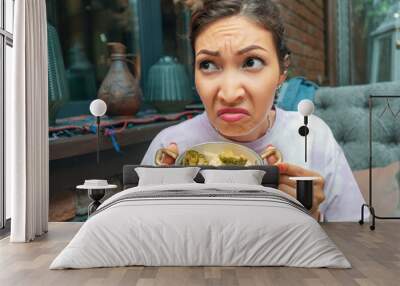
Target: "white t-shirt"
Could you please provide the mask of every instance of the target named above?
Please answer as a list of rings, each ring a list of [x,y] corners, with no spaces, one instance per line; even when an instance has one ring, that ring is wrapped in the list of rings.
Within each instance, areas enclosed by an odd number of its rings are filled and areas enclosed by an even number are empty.
[[[325,180],[324,190],[325,194],[325,200],[320,206],[320,211],[323,215],[325,221],[357,221],[360,217],[361,205],[365,202],[341,148],[336,141],[328,125],[318,117],[314,115],[310,116],[308,125],[310,132],[307,138],[307,163],[305,163],[304,152],[304,137],[300,136],[298,132],[299,127],[303,125],[303,118],[298,112],[286,111],[276,107],[276,117],[274,125],[269,129],[265,135],[254,141],[245,143],[233,141],[223,137],[216,131],[209,121],[205,112],[189,120],[162,130],[152,141],[141,163],[143,165],[153,165],[156,151],[160,148],[166,147],[171,143],[176,143],[180,154],[195,145],[211,141],[224,141],[238,143],[248,147],[260,154],[270,143],[280,150],[283,156],[283,161],[297,165],[317,172],[323,176]]]

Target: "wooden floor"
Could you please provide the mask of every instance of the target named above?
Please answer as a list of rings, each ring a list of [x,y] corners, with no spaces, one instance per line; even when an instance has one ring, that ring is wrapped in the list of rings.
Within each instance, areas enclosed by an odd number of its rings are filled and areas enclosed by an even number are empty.
[[[31,285],[66,285],[70,286],[81,285],[138,285],[142,286],[165,285],[169,286],[190,285],[225,285],[229,286],[240,285],[250,286],[273,285],[380,285],[385,286],[400,285],[400,223],[387,221],[378,221],[376,231],[370,231],[367,225],[360,226],[356,223],[336,223],[324,224],[323,227],[344,253],[352,264],[353,268],[348,270],[332,269],[311,269],[280,267],[131,267],[76,270],[48,270],[49,264],[73,236],[80,227],[82,223],[50,223],[49,233],[43,237],[29,244],[10,244],[7,237],[0,241],[0,285],[4,286]]]

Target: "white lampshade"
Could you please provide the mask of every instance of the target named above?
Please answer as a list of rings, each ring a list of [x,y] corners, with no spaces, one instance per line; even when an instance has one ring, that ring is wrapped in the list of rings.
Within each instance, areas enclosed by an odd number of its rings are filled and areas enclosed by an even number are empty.
[[[106,104],[103,100],[99,99],[95,99],[97,100],[93,100],[90,105],[90,111],[92,115],[97,117],[98,116],[102,116],[106,113],[107,109],[107,105]]]
[[[312,101],[308,99],[303,99],[305,100],[301,100],[298,105],[298,112],[303,116],[307,116],[311,115],[314,111],[314,105]]]

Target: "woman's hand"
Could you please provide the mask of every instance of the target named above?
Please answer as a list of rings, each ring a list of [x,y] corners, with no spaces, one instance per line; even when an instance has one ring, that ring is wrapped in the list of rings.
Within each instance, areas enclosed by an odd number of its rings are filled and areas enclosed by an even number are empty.
[[[179,154],[179,151],[176,143],[170,143],[168,147],[164,148],[161,148],[156,152],[155,157],[155,161],[157,165],[174,165],[177,158]]]
[[[282,162],[282,155],[280,151],[275,147],[273,145],[269,144],[266,148],[261,154],[262,159],[269,165],[275,165]]]
[[[314,171],[308,170],[296,165],[285,163],[280,163],[276,164],[279,168],[280,174],[279,186],[278,189],[296,198],[296,181],[290,180],[289,177],[317,177],[319,178],[313,181],[313,205],[311,211],[312,216],[317,220],[319,220],[320,213],[319,212],[319,206],[325,199],[325,195],[323,190],[324,186],[324,178],[318,173]]]

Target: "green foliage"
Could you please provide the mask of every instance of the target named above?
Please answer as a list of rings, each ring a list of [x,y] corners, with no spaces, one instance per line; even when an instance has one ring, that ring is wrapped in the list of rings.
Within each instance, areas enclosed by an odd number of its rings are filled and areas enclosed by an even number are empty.
[[[363,31],[366,37],[371,32],[379,26],[385,18],[389,10],[394,4],[398,3],[399,0],[351,0],[352,10],[352,16],[357,18],[364,19],[364,24]]]

